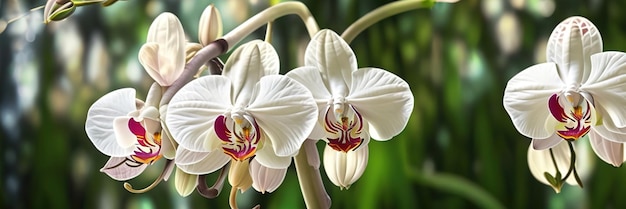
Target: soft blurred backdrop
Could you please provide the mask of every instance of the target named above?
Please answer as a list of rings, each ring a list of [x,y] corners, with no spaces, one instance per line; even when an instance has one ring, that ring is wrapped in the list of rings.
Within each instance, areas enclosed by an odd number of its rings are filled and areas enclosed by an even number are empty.
[[[415,10],[386,19],[363,32],[352,42],[360,67],[373,66],[387,69],[408,81],[415,96],[415,109],[407,127],[402,134],[387,142],[371,142],[369,165],[361,179],[348,190],[341,191],[322,174],[326,188],[332,199],[332,208],[468,208],[626,208],[626,168],[615,168],[599,160],[590,149],[586,137],[576,143],[589,152],[579,151],[579,168],[586,188],[565,185],[561,195],[535,180],[527,168],[526,153],[530,141],[516,131],[502,106],[502,96],[506,82],[516,73],[535,63],[544,62],[546,41],[552,30],[559,22],[572,15],[585,16],[597,26],[602,35],[605,50],[626,51],[626,1],[600,0],[463,0],[455,4],[437,4],[431,9]],[[216,199],[208,200],[195,193],[186,198],[178,197],[171,180],[144,194],[130,194],[119,182],[98,171],[108,158],[96,150],[83,131],[87,109],[97,98],[114,89],[133,86],[143,98],[151,82],[136,57],[153,17],[166,10],[178,15],[190,40],[197,42],[197,25],[202,10],[212,3],[221,11],[225,33],[260,11],[281,1],[241,0],[128,0],[103,8],[97,5],[78,8],[68,20],[43,25],[42,9],[8,25],[2,23],[46,2],[42,0],[2,0],[0,4],[0,29],[7,28],[0,36],[0,173],[3,208],[228,208],[228,192],[224,192]],[[322,28],[330,28],[340,33],[361,16],[390,1],[325,0],[317,1],[304,1]],[[302,52],[309,39],[304,27],[295,15],[276,19],[273,30],[273,44],[281,57],[281,73],[297,67],[302,59]],[[273,193],[262,195],[251,189],[239,197],[241,208],[249,208],[259,203],[264,208],[305,208],[293,166],[281,187]],[[146,186],[160,173],[162,164],[157,164],[131,182],[136,189]],[[246,40],[264,38],[265,29],[261,28]],[[211,184],[217,175],[211,175],[207,183]]]

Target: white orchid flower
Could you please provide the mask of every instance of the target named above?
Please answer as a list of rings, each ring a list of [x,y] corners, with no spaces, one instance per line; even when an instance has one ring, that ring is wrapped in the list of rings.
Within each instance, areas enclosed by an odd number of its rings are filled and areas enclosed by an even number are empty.
[[[149,28],[146,43],[140,49],[138,58],[141,64],[145,67],[148,74],[161,86],[170,86],[182,74],[186,60],[186,43],[184,31],[182,25],[177,17],[171,13],[166,12],[159,15],[152,23]]]
[[[296,155],[300,147],[315,126],[317,119],[317,108],[310,91],[294,80],[279,74],[279,61],[277,53],[270,44],[260,41],[252,41],[236,49],[228,60],[221,75],[204,76],[192,81],[179,90],[169,103],[166,122],[173,137],[179,144],[178,156],[175,161],[181,169],[191,173],[204,174],[216,171],[230,161],[229,183],[242,191],[252,186],[249,165],[258,163],[262,166],[273,169],[285,169],[291,164],[291,157]],[[270,191],[271,187],[264,189]]]
[[[85,128],[88,137],[98,150],[111,158],[101,170],[116,180],[127,180],[136,177],[149,165],[161,158],[164,154],[170,158],[174,155],[174,148],[167,137],[161,135],[161,127],[159,119],[159,113],[156,107],[161,94],[160,88],[156,83],[150,88],[146,103],[135,98],[135,90],[131,88],[126,88],[113,91],[101,97],[88,110]]]
[[[327,142],[327,147],[324,152],[324,167],[330,179],[334,184],[346,189],[360,177],[367,164],[368,152],[358,150],[367,148],[370,137],[382,141],[388,140],[402,131],[405,127],[412,112],[414,104],[414,98],[408,84],[401,78],[382,69],[374,68],[363,68],[357,69],[357,62],[353,51],[345,41],[333,31],[325,29],[317,33],[312,39],[305,51],[305,66],[290,71],[287,75],[303,84],[312,92],[319,109],[319,122],[316,129],[325,131],[323,140]]]
[[[503,104],[517,130],[523,135],[532,139],[529,155],[542,155],[533,153],[548,149],[567,146],[559,143],[570,143],[588,134],[593,149],[600,158],[610,164],[618,166],[623,162],[623,144],[626,140],[626,111],[623,107],[626,103],[626,85],[623,85],[623,79],[626,74],[626,54],[621,52],[602,52],[602,41],[599,31],[590,21],[582,17],[570,17],[559,24],[552,33],[549,39],[547,49],[547,63],[537,64],[522,71],[513,77],[508,83],[504,93]],[[569,169],[575,172],[575,168],[567,163],[551,163],[562,158],[570,159],[570,154],[564,155],[554,151],[553,156],[543,152],[544,159],[549,165],[560,164],[559,169]],[[529,164],[531,171],[540,169],[532,168],[538,160],[529,156]],[[565,173],[563,178],[557,181],[569,180]],[[553,175],[550,171],[544,169],[543,172]],[[570,152],[574,152],[570,145]],[[538,180],[545,183],[543,179]]]

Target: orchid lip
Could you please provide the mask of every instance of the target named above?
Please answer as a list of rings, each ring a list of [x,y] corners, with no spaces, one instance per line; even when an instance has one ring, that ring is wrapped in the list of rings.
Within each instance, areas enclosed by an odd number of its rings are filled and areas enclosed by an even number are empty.
[[[136,135],[137,141],[137,145],[134,151],[134,155],[129,156],[137,162],[145,164],[151,164],[155,162],[162,157],[161,150],[161,136],[160,132],[154,133],[152,137],[147,137],[145,128],[140,122],[136,121],[132,118],[130,118],[128,123],[128,127],[132,133]]]
[[[326,113],[324,127],[326,131],[331,137],[327,137],[328,145],[332,148],[338,151],[346,152],[357,149],[363,142],[361,135],[363,128],[363,120],[361,114],[351,105],[347,105],[351,108],[343,114],[338,115],[334,115],[333,111],[330,111],[331,107],[327,108]]]
[[[260,130],[253,118],[249,118],[244,116],[231,119],[223,115],[221,115],[216,118],[214,125],[215,132],[222,142],[222,148],[224,153],[239,161],[244,161],[254,156],[258,147],[260,140]]]
[[[556,134],[565,140],[572,141],[576,140],[586,135],[590,131],[591,125],[592,107],[589,101],[583,99],[584,102],[572,103],[571,97],[582,97],[577,93],[575,94],[566,94],[565,98],[557,94],[553,94],[548,101],[549,110],[552,115],[559,123],[556,128]]]

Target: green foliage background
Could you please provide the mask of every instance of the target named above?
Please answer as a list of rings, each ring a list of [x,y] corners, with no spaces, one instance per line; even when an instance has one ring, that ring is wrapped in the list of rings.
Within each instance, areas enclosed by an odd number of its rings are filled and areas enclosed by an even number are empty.
[[[362,33],[351,43],[360,67],[372,66],[389,70],[408,81],[415,96],[415,108],[408,125],[402,134],[387,142],[371,141],[368,167],[363,176],[348,190],[342,191],[323,177],[334,208],[626,208],[626,169],[613,167],[601,161],[591,152],[580,154],[580,160],[588,162],[584,189],[566,185],[560,194],[535,180],[527,169],[526,154],[530,141],[516,131],[502,106],[502,94],[507,81],[518,72],[545,59],[542,48],[555,25],[569,16],[579,15],[589,18],[601,32],[605,50],[626,51],[626,17],[622,11],[626,2],[603,0],[580,1],[554,0],[463,0],[455,4],[436,4],[433,8],[411,11],[383,20]],[[226,33],[246,19],[278,1],[134,0],[119,2],[110,7],[89,6],[78,9],[68,20],[44,25],[37,19],[25,18],[10,25],[0,36],[0,109],[2,117],[1,162],[2,205],[6,208],[228,208],[228,185],[218,199],[208,200],[195,193],[186,198],[178,197],[171,180],[144,194],[132,194],[123,189],[122,184],[98,172],[108,158],[97,151],[83,131],[87,109],[98,98],[111,90],[126,87],[137,88],[140,99],[147,91],[151,80],[137,62],[137,51],[145,39],[149,24],[158,13],[166,11],[178,14],[191,41],[197,41],[197,23],[203,9],[213,2],[221,12]],[[322,28],[330,28],[340,33],[358,18],[389,1],[324,0],[320,1],[304,1]],[[276,19],[273,30],[273,44],[280,55],[282,74],[300,65],[308,37],[304,27],[295,15]],[[239,205],[245,209],[261,203],[262,208],[305,208],[295,172],[291,167],[284,182],[275,193],[262,195],[250,190],[239,197]],[[9,0],[0,2],[0,15],[6,19],[46,2]],[[130,183],[140,188],[151,183],[163,165],[156,164]],[[266,29],[261,28],[246,40],[263,39]],[[577,142],[590,150],[586,138]],[[208,184],[217,177],[211,174]]]

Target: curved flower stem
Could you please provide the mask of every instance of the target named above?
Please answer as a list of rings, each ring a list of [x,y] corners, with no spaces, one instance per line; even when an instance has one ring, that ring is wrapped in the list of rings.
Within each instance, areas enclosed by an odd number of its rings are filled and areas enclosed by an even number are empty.
[[[218,178],[213,185],[209,188],[206,184],[205,179],[206,179],[206,175],[199,175],[197,181],[197,190],[200,195],[206,198],[212,199],[218,196],[220,193],[224,184],[225,179],[226,179],[230,164],[226,164],[225,166],[221,168]]]
[[[231,47],[235,45],[245,37],[260,27],[273,20],[279,17],[290,14],[297,14],[303,21],[310,35],[313,36],[319,29],[318,25],[306,6],[300,2],[285,2],[276,5],[265,10],[252,17],[222,37],[222,38],[212,42],[198,51],[194,57],[186,64],[183,72],[180,76],[163,94],[160,106],[167,105],[175,93],[192,79],[200,67],[212,59],[229,51]]]
[[[324,208],[330,208],[331,200],[326,191],[323,184],[319,170],[319,165],[315,166],[309,163],[309,156],[320,158],[314,140],[307,139],[300,149],[299,153],[294,157],[294,161],[300,186],[305,203],[306,208],[313,208],[317,209]]]
[[[237,190],[237,188],[233,186],[231,189],[229,199],[229,204],[231,208],[232,209],[236,209],[238,208],[236,200]]]
[[[474,183],[465,179],[459,177],[455,175],[439,173],[435,174],[427,174],[414,170],[408,170],[409,176],[413,178],[415,182],[419,184],[455,194],[463,197],[475,203],[479,208],[496,209],[504,209],[505,207],[495,198],[486,191]]]
[[[396,1],[382,6],[370,12],[356,21],[347,28],[341,35],[342,38],[348,43],[349,43],[360,33],[372,25],[384,19],[397,14],[408,11],[416,9],[433,7],[435,0],[405,0],[403,1]],[[455,2],[453,1],[441,1],[444,2]]]
[[[157,186],[165,177],[165,176],[169,174],[171,169],[173,165],[173,160],[167,160],[163,171],[162,172],[153,183],[146,187],[142,189],[134,189],[130,183],[126,182],[124,184],[124,188],[128,191],[132,193],[144,193],[151,190]]]

